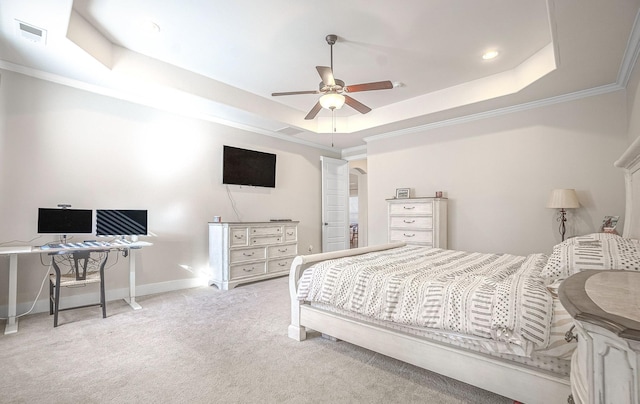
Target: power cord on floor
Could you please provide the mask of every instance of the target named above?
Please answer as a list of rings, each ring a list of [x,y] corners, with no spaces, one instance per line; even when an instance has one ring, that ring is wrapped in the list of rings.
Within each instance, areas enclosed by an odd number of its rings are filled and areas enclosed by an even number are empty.
[[[47,267],[47,272],[46,272],[41,284],[40,289],[30,309],[26,312],[19,315],[16,315],[15,318],[19,318],[26,315],[31,313],[33,309],[34,309],[37,302],[38,301],[44,286],[45,282],[49,277],[52,265],[52,260]],[[0,320],[8,320],[8,318],[0,318]]]

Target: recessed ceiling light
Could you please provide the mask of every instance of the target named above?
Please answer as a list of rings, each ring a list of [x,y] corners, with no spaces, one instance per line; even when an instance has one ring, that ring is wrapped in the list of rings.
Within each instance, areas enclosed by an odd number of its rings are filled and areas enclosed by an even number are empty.
[[[497,50],[490,50],[492,51],[488,51],[482,55],[482,57],[484,60],[488,60],[493,59],[497,57],[499,53]]]

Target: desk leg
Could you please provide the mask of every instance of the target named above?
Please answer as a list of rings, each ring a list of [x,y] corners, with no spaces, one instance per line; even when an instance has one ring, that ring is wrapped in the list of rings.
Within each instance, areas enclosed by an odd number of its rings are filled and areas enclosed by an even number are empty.
[[[9,254],[10,261],[9,278],[8,305],[8,317],[5,329],[5,335],[8,334],[17,333],[18,327],[18,321],[16,317],[17,295],[17,266],[18,254]]]
[[[135,249],[129,249],[129,284],[130,282],[129,289],[130,289],[129,294],[129,298],[125,299],[130,306],[135,310],[138,310],[142,308],[135,300],[136,295],[135,292],[135,287],[136,283],[135,279],[136,251]]]

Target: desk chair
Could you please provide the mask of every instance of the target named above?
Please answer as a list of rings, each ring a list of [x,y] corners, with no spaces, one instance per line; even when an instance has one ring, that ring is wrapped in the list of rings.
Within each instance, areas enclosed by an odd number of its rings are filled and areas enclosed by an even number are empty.
[[[61,251],[49,253],[52,258],[52,265],[56,273],[50,275],[50,315],[54,314],[54,327],[58,327],[58,311],[67,310],[98,305],[98,303],[88,305],[71,307],[63,309],[59,309],[60,292],[60,287],[78,287],[93,283],[100,283],[100,303],[102,310],[103,318],[106,318],[105,285],[104,287],[104,268],[108,258],[109,250],[95,250],[91,251]],[[72,255],[73,264],[70,272],[63,274],[56,260],[56,256],[68,255]],[[101,253],[105,254],[103,259],[99,266],[99,270],[87,270],[91,253]]]

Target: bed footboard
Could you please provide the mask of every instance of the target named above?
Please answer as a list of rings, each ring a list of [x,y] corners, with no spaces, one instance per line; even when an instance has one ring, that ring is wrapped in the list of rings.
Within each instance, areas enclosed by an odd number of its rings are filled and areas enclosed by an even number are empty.
[[[300,319],[300,303],[297,299],[297,289],[299,280],[304,270],[312,264],[326,260],[363,254],[375,251],[381,251],[401,247],[406,244],[401,242],[360,248],[308,255],[297,256],[293,261],[291,266],[289,280],[289,287],[291,303],[291,322],[288,328],[288,336],[294,340],[301,341],[306,339],[306,330],[304,326],[301,326]]]

